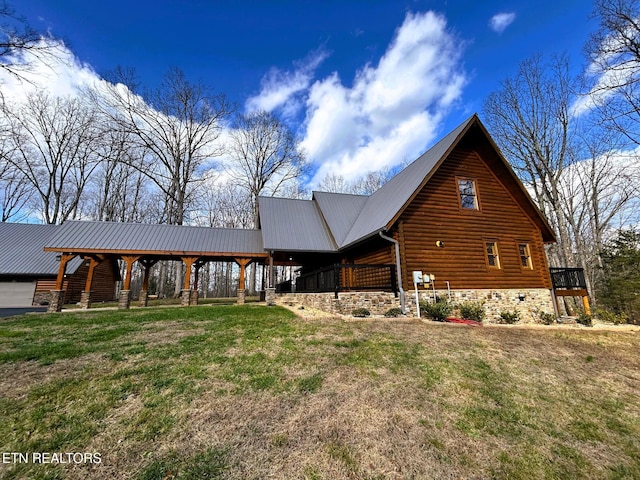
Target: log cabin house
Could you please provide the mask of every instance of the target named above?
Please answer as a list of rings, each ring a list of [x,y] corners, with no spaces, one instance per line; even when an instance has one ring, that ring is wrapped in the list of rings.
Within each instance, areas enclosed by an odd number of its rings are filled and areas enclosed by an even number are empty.
[[[182,261],[190,274],[184,276],[183,305],[197,303],[197,271],[209,261],[235,261],[239,267],[238,302],[244,302],[245,269],[251,262],[267,266],[267,302],[297,302],[348,315],[356,307],[368,307],[375,315],[397,305],[406,313],[415,313],[416,298],[449,298],[454,301],[483,301],[491,319],[504,310],[518,310],[525,320],[533,320],[537,311],[554,312],[553,285],[545,254],[544,244],[555,242],[554,233],[477,116],[473,115],[370,196],[314,192],[310,200],[259,197],[259,229],[252,230],[97,222],[65,222],[43,248],[60,256],[51,310],[59,310],[63,301],[66,270],[77,257],[84,258],[87,269],[83,303],[88,307],[94,291],[94,269],[120,258],[127,266],[119,301],[122,308],[129,308],[129,280],[134,263],[145,269],[141,305],[146,305],[149,269],[160,259]],[[275,286],[273,266],[289,266],[296,269],[296,278]],[[572,284],[564,286],[566,293],[587,296],[585,291]],[[414,283],[414,272],[421,272],[422,285]]]

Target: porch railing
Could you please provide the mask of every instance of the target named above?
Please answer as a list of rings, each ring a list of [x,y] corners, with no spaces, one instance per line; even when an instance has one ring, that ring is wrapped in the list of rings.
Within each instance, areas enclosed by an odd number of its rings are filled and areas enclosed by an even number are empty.
[[[297,278],[295,284],[295,291],[303,293],[330,292],[338,293],[343,291],[374,290],[389,291],[397,293],[397,287],[395,265],[391,264],[336,264],[301,275]]]
[[[587,287],[583,268],[550,268],[550,271],[552,283],[554,289],[586,289]]]

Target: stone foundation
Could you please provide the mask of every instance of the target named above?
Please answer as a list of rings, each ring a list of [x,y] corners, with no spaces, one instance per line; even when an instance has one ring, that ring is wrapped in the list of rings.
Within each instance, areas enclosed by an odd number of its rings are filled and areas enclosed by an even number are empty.
[[[82,291],[81,293],[80,306],[81,309],[89,309],[91,306],[91,291]]]
[[[130,290],[121,290],[120,293],[118,303],[118,308],[121,309],[129,309],[130,307]]]
[[[276,304],[276,299],[275,288],[267,288],[265,291],[265,301],[267,306],[271,306]]]
[[[193,306],[198,305],[198,291],[193,289],[188,290],[182,290],[181,295],[181,306]]]
[[[246,292],[246,290],[244,289],[238,289],[237,292],[237,303],[238,305],[242,305],[245,304]]]
[[[49,299],[49,303],[47,311],[51,313],[52,312],[61,312],[64,301],[65,294],[65,290],[51,290]]]
[[[142,307],[147,307],[148,305],[148,301],[149,297],[148,292],[147,290],[141,290],[139,294],[139,306]]]
[[[554,313],[553,301],[550,290],[544,289],[520,289],[516,290],[500,289],[487,289],[485,290],[454,290],[450,291],[452,303],[457,304],[467,301],[483,302],[486,313],[485,323],[498,323],[500,312],[518,310],[522,323],[539,323],[539,312]],[[297,303],[335,314],[350,315],[355,308],[366,308],[374,315],[384,315],[390,308],[400,308],[400,298],[389,292],[340,292],[336,300],[334,293],[295,293],[277,294],[276,299],[277,304]],[[415,301],[415,291],[406,291],[405,296],[407,316],[417,316]],[[433,291],[422,289],[419,292],[420,301],[433,301]],[[436,297],[448,300],[449,292],[445,290],[435,290]]]

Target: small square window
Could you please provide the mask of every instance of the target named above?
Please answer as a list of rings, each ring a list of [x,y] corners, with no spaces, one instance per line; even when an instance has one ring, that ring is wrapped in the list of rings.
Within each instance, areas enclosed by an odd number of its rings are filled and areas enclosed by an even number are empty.
[[[529,243],[523,242],[518,243],[518,248],[520,263],[521,268],[526,269],[533,269]]]
[[[476,182],[472,179],[462,178],[457,178],[458,185],[458,189],[460,201],[460,206],[464,209],[475,210],[479,209],[477,194]]]
[[[501,268],[499,256],[498,245],[496,241],[485,241],[485,248],[487,264],[490,269],[499,269]]]

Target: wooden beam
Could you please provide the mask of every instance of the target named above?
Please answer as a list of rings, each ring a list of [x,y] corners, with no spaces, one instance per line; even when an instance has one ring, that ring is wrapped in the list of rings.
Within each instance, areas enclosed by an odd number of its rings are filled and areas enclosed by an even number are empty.
[[[554,292],[556,296],[582,297],[588,296],[588,293],[586,289],[555,289]]]
[[[189,256],[187,257],[181,257],[183,262],[185,263],[184,289],[185,290],[189,290],[191,287],[191,283],[192,265],[199,260],[200,257],[193,257]]]
[[[66,271],[66,267],[69,261],[73,259],[76,255],[74,254],[62,253],[60,257],[60,262],[59,269],[56,281],[56,290],[61,291],[63,288],[64,278]]]
[[[123,286],[122,290],[130,290],[131,277],[132,267],[134,263],[140,259],[141,255],[124,255],[120,258],[125,262],[126,266],[125,277],[123,282]]]
[[[235,258],[235,262],[240,266],[240,273],[239,284],[238,288],[242,290],[246,289],[245,288],[245,274],[246,268],[249,263],[251,263],[252,259],[250,258]]]
[[[149,258],[142,258],[137,261],[142,266],[144,271],[143,278],[142,291],[148,291],[150,273],[150,269],[159,261],[157,259]]]
[[[92,282],[95,268],[102,262],[92,257],[88,259],[89,260],[89,264],[86,282],[85,285],[85,291],[91,291]],[[87,259],[85,257],[85,262]]]

